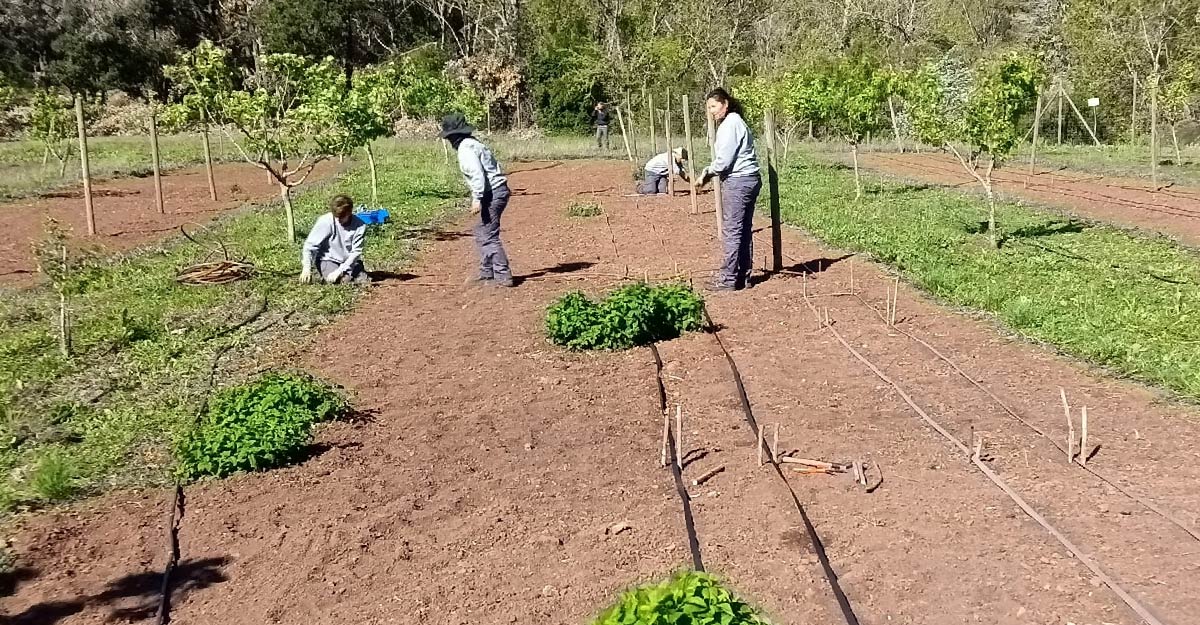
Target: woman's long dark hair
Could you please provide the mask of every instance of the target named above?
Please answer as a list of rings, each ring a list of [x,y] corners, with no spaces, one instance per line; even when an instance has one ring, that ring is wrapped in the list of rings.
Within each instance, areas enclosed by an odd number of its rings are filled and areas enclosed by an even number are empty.
[[[726,105],[729,113],[735,113],[744,118],[744,110],[740,101],[729,94],[724,88],[718,87],[709,92],[705,99],[712,99]]]

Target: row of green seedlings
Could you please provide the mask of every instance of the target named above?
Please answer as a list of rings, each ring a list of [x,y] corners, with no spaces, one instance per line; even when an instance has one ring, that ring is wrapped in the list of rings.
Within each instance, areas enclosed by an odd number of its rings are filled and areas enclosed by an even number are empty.
[[[668,624],[691,625],[768,625],[768,621],[755,609],[740,599],[711,575],[694,571],[681,573],[664,582],[635,588],[627,591],[595,621],[593,625],[651,625]]]
[[[600,301],[594,301],[582,292],[577,291],[566,294],[549,307],[546,318],[546,332],[552,343],[574,350],[620,350],[681,337],[685,332],[697,331],[703,326],[704,306],[703,299],[685,284],[671,283],[653,286],[639,282],[619,288]]]

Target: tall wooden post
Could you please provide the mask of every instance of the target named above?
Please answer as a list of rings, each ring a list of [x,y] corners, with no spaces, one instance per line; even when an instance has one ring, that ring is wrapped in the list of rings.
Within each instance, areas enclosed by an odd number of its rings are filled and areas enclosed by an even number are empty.
[[[152,108],[149,118],[149,125],[151,145],[152,167],[154,183],[156,203],[159,214],[165,214],[165,207],[163,193],[161,174],[161,164],[157,126],[157,111]]]
[[[1058,95],[1058,114],[1057,137],[1057,144],[1062,146],[1064,135],[1064,91],[1061,82],[1059,82],[1057,87]]]
[[[629,134],[632,151],[635,156],[635,163],[637,157],[640,157],[640,152],[638,151],[637,138],[634,107],[631,105],[632,100],[630,95],[627,91],[625,101],[627,121],[627,129]]]
[[[688,95],[682,95],[682,108],[684,132],[686,137],[686,147],[688,154],[688,175],[690,195],[691,214],[699,214],[696,184],[696,177],[694,164],[695,154],[694,144],[690,121],[690,105]]]
[[[719,177],[713,178],[714,192],[714,203],[716,218],[716,225],[717,241],[723,240],[723,204],[721,184]],[[707,114],[707,130],[710,153],[715,149],[715,119],[711,114]]]
[[[782,271],[783,267],[781,216],[778,175],[776,167],[777,163],[775,140],[775,123],[773,110],[769,109],[765,112],[764,129],[766,139],[769,201],[771,220],[772,242],[772,272]]]
[[[87,138],[83,108],[83,102],[81,96],[75,95],[75,110],[80,151],[81,169],[84,190],[85,216],[88,234],[92,236],[97,235],[91,186],[89,157],[87,143]]]
[[[621,106],[615,106],[624,145],[627,153],[628,159],[632,164],[634,162],[633,153],[630,144],[628,135],[624,121],[624,117],[621,110]]]
[[[206,167],[206,173],[210,196],[210,199],[214,202],[218,200],[211,150],[209,133],[207,123],[202,129],[202,141],[203,151]],[[275,182],[268,172],[268,184]]]
[[[657,155],[657,139],[655,127],[655,112],[652,95],[647,95],[647,105],[649,109],[649,114],[651,149],[651,156]]]
[[[1029,175],[1032,176],[1035,172],[1036,158],[1043,107],[1043,98],[1040,92],[1039,92],[1036,104],[1035,118],[1032,130],[1032,144],[1029,169]]]
[[[667,91],[665,105],[665,113],[663,131],[667,149],[668,159],[668,192],[669,196],[674,196],[676,188],[675,185],[676,176],[674,159],[671,117],[671,103],[670,90],[668,87]]]

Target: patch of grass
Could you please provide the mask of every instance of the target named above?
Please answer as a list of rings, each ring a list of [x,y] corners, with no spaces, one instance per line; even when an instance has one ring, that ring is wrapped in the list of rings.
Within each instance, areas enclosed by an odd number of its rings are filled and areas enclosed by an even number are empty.
[[[693,625],[767,625],[767,621],[753,608],[739,599],[709,574],[686,571],[662,583],[640,587],[623,593],[614,606],[608,609],[595,621],[593,625],[654,625],[670,623]]]
[[[67,359],[57,351],[58,296],[41,286],[0,295],[0,493],[15,493],[8,502],[33,498],[22,479],[54,448],[70,461],[78,487],[88,492],[123,486],[165,484],[172,480],[172,443],[188,427],[207,388],[217,353],[222,379],[237,381],[240,371],[268,364],[285,348],[304,340],[318,326],[349,309],[363,291],[352,287],[298,284],[298,245],[284,241],[285,221],[281,207],[265,206],[227,215],[197,236],[203,242],[225,241],[232,255],[253,262],[259,270],[252,279],[216,287],[182,286],[173,280],[179,269],[203,260],[211,251],[179,239],[152,246],[89,268],[79,294],[72,296],[75,354]],[[391,212],[390,222],[373,231],[367,241],[365,261],[369,270],[396,271],[411,257],[418,244],[413,232],[427,232],[430,224],[457,214],[464,190],[458,172],[442,164],[440,148],[431,144],[419,148],[384,146],[379,150],[380,204]],[[356,198],[369,198],[370,181],[365,166],[359,165],[340,179],[304,190],[295,203],[301,239],[333,193],[346,193]],[[252,319],[266,301],[266,311]]]
[[[939,189],[906,188],[885,181],[885,194],[870,194],[859,202],[853,201],[853,178],[843,170],[803,159],[782,176],[782,206],[785,222],[802,227],[831,245],[867,254],[900,270],[909,280],[949,303],[990,313],[1014,329],[1075,356],[1133,378],[1162,387],[1193,400],[1200,400],[1200,254],[1162,238],[1141,237],[1112,227],[1077,223],[1065,228],[1062,217],[1032,208],[1005,203],[997,215],[1005,236],[1002,250],[987,249],[986,234],[975,233],[973,227],[986,213],[985,203],[976,197]]]
[[[29,488],[38,499],[44,502],[55,502],[68,500],[78,493],[78,488],[75,482],[74,468],[71,459],[62,451],[55,449],[44,453],[32,471],[29,478]]]
[[[1144,179],[1148,187],[1152,176],[1149,145],[1136,144],[1119,144],[1097,147],[1089,145],[1038,146],[1038,166],[1048,170],[1059,166],[1074,171]],[[1159,183],[1172,182],[1190,186],[1200,186],[1200,170],[1195,165],[1200,162],[1200,146],[1186,146],[1181,149],[1183,162],[1176,162],[1176,156],[1168,135],[1160,151]],[[1017,158],[1028,164],[1029,149],[1027,146]]]
[[[0,198],[19,198],[42,193],[78,183],[81,177],[77,150],[73,150],[63,177],[59,177],[59,164],[52,156],[46,168],[42,168],[43,145],[33,139],[10,142],[0,142]],[[151,170],[151,149],[148,137],[89,137],[89,163],[92,175],[97,178],[150,175]],[[164,170],[203,164],[203,150],[199,135],[160,135],[160,156]],[[220,132],[210,135],[214,162],[242,161],[235,147]]]
[[[652,287],[644,283],[635,283],[615,291],[599,302],[594,302],[581,292],[570,293],[557,300],[548,310],[546,320],[547,333],[552,343],[578,350],[618,350],[676,338],[684,333],[700,329],[703,318],[703,300],[687,286],[680,284],[667,284]]]
[[[311,439],[311,430],[315,424],[343,416],[349,411],[349,405],[333,388],[305,374],[291,373],[270,373],[254,381],[224,390],[215,396],[197,425],[182,436],[176,447],[179,477],[189,481],[204,477],[224,477],[236,472],[265,470],[293,463],[304,457]]]
[[[599,203],[593,202],[586,202],[577,201],[570,203],[567,207],[566,212],[568,216],[578,218],[588,218],[600,216],[603,212],[603,208]]]

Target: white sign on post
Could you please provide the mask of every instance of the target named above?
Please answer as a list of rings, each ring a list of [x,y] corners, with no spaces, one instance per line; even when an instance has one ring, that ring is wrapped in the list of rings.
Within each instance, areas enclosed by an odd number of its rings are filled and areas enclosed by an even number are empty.
[[[1090,98],[1088,101],[1088,106],[1094,108],[1100,106],[1100,99],[1098,98]]]

